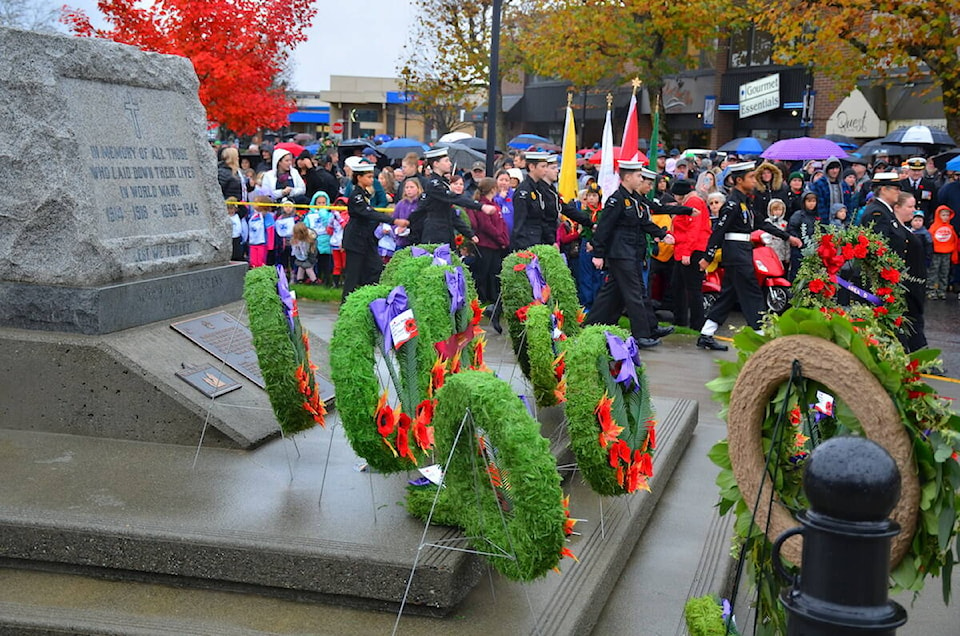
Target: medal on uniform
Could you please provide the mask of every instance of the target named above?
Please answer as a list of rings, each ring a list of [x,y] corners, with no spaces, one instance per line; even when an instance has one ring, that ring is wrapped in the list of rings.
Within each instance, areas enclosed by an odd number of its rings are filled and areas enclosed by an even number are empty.
[[[530,195],[531,200],[536,200],[536,193],[531,192]]]

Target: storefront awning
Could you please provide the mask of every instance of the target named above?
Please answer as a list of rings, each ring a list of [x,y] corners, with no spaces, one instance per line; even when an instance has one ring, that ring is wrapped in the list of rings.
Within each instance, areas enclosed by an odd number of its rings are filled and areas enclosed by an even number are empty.
[[[329,123],[329,111],[312,111],[298,111],[290,114],[288,119],[291,124],[296,123],[319,124],[325,124]]]

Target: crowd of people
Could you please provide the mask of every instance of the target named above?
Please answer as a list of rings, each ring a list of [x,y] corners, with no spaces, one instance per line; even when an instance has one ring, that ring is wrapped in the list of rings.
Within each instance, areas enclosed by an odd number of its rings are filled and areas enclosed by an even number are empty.
[[[931,160],[916,156],[895,164],[885,157],[863,159],[847,157],[797,163],[754,162],[723,153],[687,154],[659,151],[653,167],[625,161],[619,164],[620,187],[605,197],[597,182],[596,166],[586,161],[578,168],[580,191],[576,201],[566,201],[557,193],[558,156],[534,150],[499,155],[492,175],[483,162],[455,167],[445,148],[432,149],[422,158],[413,152],[392,165],[371,145],[340,158],[335,146],[318,155],[263,147],[256,166],[231,146],[220,151],[219,179],[233,224],[234,258],[257,266],[280,263],[292,281],[342,287],[344,299],[358,286],[375,282],[395,251],[416,243],[456,245],[471,271],[494,328],[500,332],[499,273],[505,254],[539,244],[555,244],[565,256],[590,323],[615,323],[624,312],[630,319],[632,334],[640,347],[656,346],[674,328],[659,326],[656,310],[671,309],[674,324],[700,331],[699,348],[726,349],[713,335],[737,304],[749,325],[756,328],[765,306],[754,274],[750,234],[758,229],[783,263],[787,277],[792,281],[818,227],[857,224],[872,226],[907,263],[907,316],[912,327],[903,338],[910,351],[923,346],[923,305],[928,300],[940,300],[959,289],[958,244],[959,175],[939,171]],[[717,265],[716,252],[722,253],[723,285],[718,300],[705,316],[702,290],[704,271]]]

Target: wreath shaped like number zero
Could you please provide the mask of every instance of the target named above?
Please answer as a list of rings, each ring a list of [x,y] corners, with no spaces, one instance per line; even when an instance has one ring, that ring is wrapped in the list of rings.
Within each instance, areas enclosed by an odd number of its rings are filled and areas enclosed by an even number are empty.
[[[727,419],[729,423],[729,454],[736,481],[748,506],[753,507],[765,467],[761,428],[766,405],[779,387],[790,378],[793,360],[799,360],[803,376],[827,387],[850,408],[859,421],[865,435],[885,448],[895,460],[901,476],[901,497],[891,516],[901,526],[901,531],[891,542],[891,567],[896,566],[908,551],[916,530],[920,497],[920,487],[910,439],[900,419],[896,406],[876,377],[851,353],[832,343],[810,335],[794,335],[779,338],[760,347],[745,363],[731,393]],[[796,526],[797,522],[784,507],[773,506],[767,538],[773,541],[787,530]],[[801,544],[788,540],[782,547],[782,555],[795,564],[801,563]],[[758,526],[766,527],[767,511],[763,506],[758,510],[753,510]],[[772,485],[768,474],[759,501],[770,501]]]
[[[464,427],[445,472],[443,497],[454,506],[449,510],[480,552],[489,553],[503,552],[503,556],[491,557],[491,564],[508,579],[527,582],[541,577],[558,565],[565,542],[565,515],[559,474],[547,440],[540,435],[540,425],[530,415],[509,384],[489,373],[474,371],[465,371],[448,377],[438,393],[434,421],[437,453],[442,462],[447,460],[467,411],[472,418],[472,426]]]

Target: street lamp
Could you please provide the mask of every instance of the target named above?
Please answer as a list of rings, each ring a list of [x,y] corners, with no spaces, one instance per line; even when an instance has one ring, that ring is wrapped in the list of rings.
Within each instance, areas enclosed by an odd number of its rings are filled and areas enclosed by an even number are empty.
[[[486,172],[490,175],[494,175],[494,166],[496,131],[496,110],[497,94],[499,79],[499,46],[502,0],[493,0],[492,13],[489,84],[487,122],[486,153]]]

